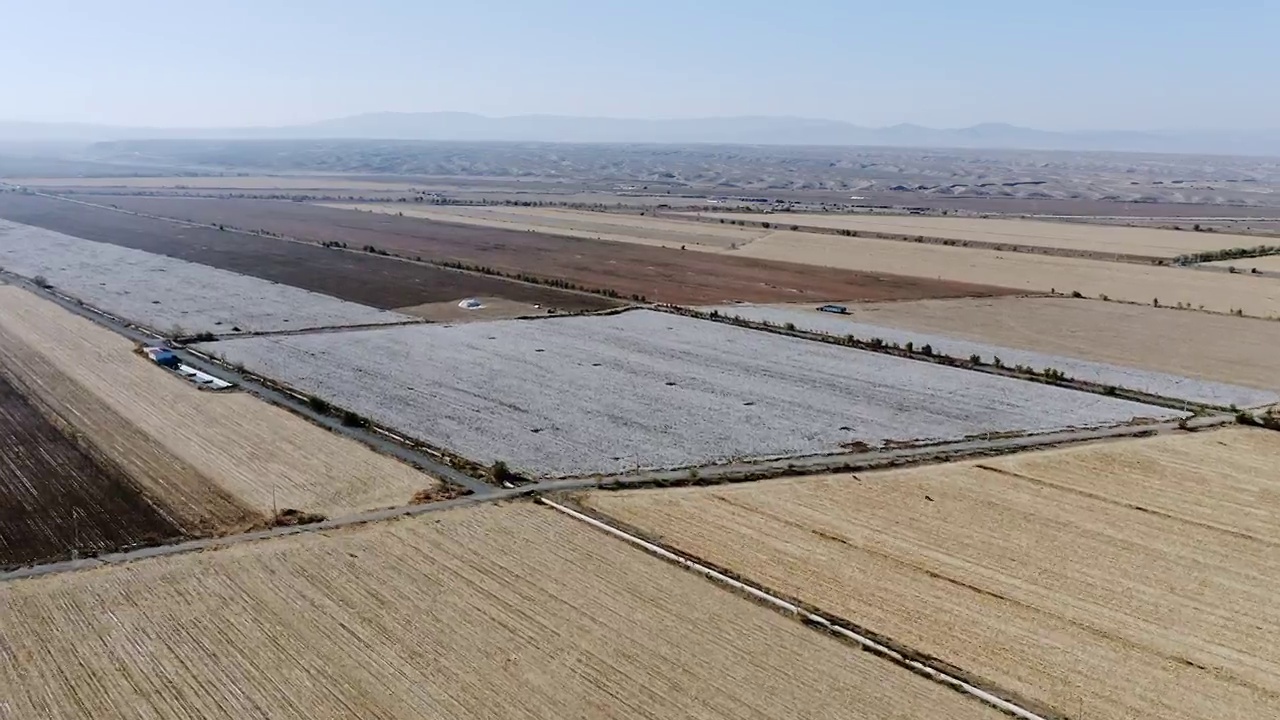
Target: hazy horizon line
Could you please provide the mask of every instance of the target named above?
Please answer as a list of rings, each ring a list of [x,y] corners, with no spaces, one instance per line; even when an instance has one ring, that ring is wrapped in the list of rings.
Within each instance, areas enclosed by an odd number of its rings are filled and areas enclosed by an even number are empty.
[[[60,120],[17,118],[0,118],[0,124],[85,126],[102,128],[171,130],[178,129],[207,130],[232,129],[272,129],[309,126],[330,122],[374,116],[455,115],[472,116],[492,120],[535,118],[648,122],[675,122],[745,120],[777,120],[812,121],[845,125],[859,129],[882,130],[897,128],[918,128],[932,130],[962,130],[985,127],[997,127],[1021,129],[1052,133],[1073,134],[1102,132],[1165,133],[1190,133],[1199,132],[1232,133],[1277,132],[1280,128],[1263,126],[1238,128],[1203,126],[1193,127],[1120,127],[1100,126],[1068,129],[1023,125],[1001,120],[990,120],[964,125],[935,125],[917,121],[907,121],[886,125],[862,124],[856,121],[830,117],[787,114],[748,114],[669,116],[639,116],[535,112],[507,114],[492,114],[463,110],[433,110],[413,111],[391,110],[372,110],[285,123],[248,123],[203,125],[197,124],[166,125],[99,122],[88,120]]]

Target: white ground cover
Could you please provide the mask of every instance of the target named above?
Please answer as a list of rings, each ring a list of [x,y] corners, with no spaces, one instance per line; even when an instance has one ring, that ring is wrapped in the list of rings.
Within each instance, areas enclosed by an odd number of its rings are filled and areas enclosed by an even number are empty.
[[[1158,396],[1221,406],[1255,407],[1280,402],[1280,395],[1269,391],[1151,371],[971,341],[947,336],[861,323],[840,315],[807,309],[744,305],[730,305],[702,308],[707,311],[715,310],[727,316],[767,322],[782,326],[792,322],[797,329],[839,336],[853,335],[862,341],[876,338],[901,345],[911,341],[917,349],[928,343],[936,353],[959,358],[979,355],[983,362],[990,362],[997,356],[1005,366],[1025,365],[1039,370],[1054,368],[1062,371],[1071,378],[1129,389]],[[1169,342],[1186,342],[1194,340],[1183,338],[1171,338]]]
[[[533,476],[565,476],[699,465],[736,459],[816,455],[843,452],[849,443],[951,440],[985,432],[1050,430],[1124,423],[1136,417],[1174,417],[1177,413],[1136,403],[650,311],[636,311],[610,316],[505,321],[451,326],[412,326],[333,333],[237,339],[203,345],[204,349],[420,439],[481,462],[503,461]]]
[[[365,306],[294,287],[142,251],[87,240],[31,226],[0,220],[0,268],[30,278],[42,276],[57,290],[120,317],[164,332],[179,327],[189,334],[205,331],[223,334],[239,331],[281,331],[333,326],[395,323],[413,321],[412,317]]]

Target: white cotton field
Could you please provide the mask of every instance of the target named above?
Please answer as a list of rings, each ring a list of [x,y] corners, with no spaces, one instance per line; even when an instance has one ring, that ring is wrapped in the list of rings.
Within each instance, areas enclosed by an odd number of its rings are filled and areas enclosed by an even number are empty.
[[[44,277],[56,290],[130,321],[164,332],[180,327],[185,333],[211,332],[216,333],[279,331],[335,326],[412,322],[413,318],[293,287],[181,260],[109,244],[90,241],[36,227],[0,220],[0,268],[29,278]]]
[[[988,432],[1036,432],[1124,423],[1138,417],[1176,417],[1177,413],[1137,403],[650,311],[635,311],[611,316],[506,321],[452,326],[413,326],[334,333],[238,339],[203,345],[203,349],[420,439],[483,463],[500,460],[532,476],[569,476],[700,465],[737,459],[820,455],[888,441],[942,441]]]

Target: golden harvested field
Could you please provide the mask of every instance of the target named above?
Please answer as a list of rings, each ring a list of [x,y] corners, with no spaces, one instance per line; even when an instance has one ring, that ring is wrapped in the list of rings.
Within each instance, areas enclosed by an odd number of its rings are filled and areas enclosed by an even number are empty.
[[[383,205],[321,203],[327,207],[404,215],[439,221],[523,231],[533,231],[575,237],[667,247],[694,246],[701,251],[716,252],[747,244],[770,234],[768,230],[635,215],[562,209],[501,206],[448,206],[406,207],[402,203]]]
[[[1204,264],[1217,267],[1234,267],[1242,273],[1247,273],[1254,268],[1260,271],[1269,272],[1280,272],[1280,255],[1273,255],[1264,257],[1217,261]]]
[[[856,270],[892,273],[1025,289],[1029,292],[1055,291],[1066,294],[1077,291],[1091,298],[1105,294],[1111,299],[1150,304],[1156,299],[1168,306],[1181,302],[1223,313],[1242,308],[1245,314],[1262,317],[1280,316],[1280,284],[1272,278],[1206,272],[1197,270],[1024,253],[965,248],[798,232],[779,231],[735,251],[734,255]]]
[[[859,322],[941,334],[993,344],[1264,389],[1280,390],[1280,323],[1247,318],[1226,317],[1179,310],[1072,298],[1026,297],[915,301],[848,305],[850,318]],[[1170,339],[1195,339],[1191,343]]]
[[[940,659],[1075,719],[1160,718],[1164,720],[1273,717],[1280,704],[1280,530],[1275,513],[1280,504],[1280,433],[1255,429],[1234,429],[1101,444],[906,470],[749,484],[731,487],[591,494],[586,504],[679,548]]]
[[[366,509],[407,504],[416,491],[439,486],[438,480],[244,393],[208,393],[136,354],[131,341],[17,287],[0,287],[0,354],[9,370],[48,403],[59,405],[70,423],[121,464],[141,464],[147,457],[139,448],[149,448],[159,456],[149,467],[135,467],[131,474],[165,504],[185,509],[183,517],[196,518],[209,513],[214,494],[259,513],[271,509],[273,487],[277,506],[339,516]],[[213,516],[229,523],[226,513],[216,511]],[[103,412],[90,415],[84,408],[97,408]]]
[[[978,242],[1062,249],[1104,254],[1115,253],[1157,258],[1169,258],[1204,251],[1257,246],[1261,241],[1256,237],[1214,233],[1028,220],[922,216],[815,213],[711,213],[698,213],[702,217],[768,222],[773,225],[828,228]]]
[[[0,584],[0,717],[98,720],[114,717],[300,720],[319,718],[537,718],[551,720],[614,718],[845,718],[854,706],[859,718],[999,718],[997,711],[765,608],[547,508],[522,503],[456,510],[326,533],[313,533],[95,570]]]

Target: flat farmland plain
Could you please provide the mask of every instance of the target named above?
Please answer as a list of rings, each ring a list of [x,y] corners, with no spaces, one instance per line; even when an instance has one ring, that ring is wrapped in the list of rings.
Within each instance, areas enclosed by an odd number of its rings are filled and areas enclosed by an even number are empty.
[[[1280,604],[1275,603],[1275,579],[1280,571],[1280,529],[1273,520],[1280,489],[1274,470],[1280,459],[1280,433],[1240,428],[1191,435],[1180,434],[896,471],[758,483],[747,486],[592,494],[584,501],[591,507],[689,553],[963,669],[977,680],[1037,701],[1066,717],[1181,719],[1271,716],[1280,701]]]
[[[245,200],[203,200],[167,198],[121,197],[110,200],[124,209],[203,223],[220,223],[245,229],[265,229],[291,237],[316,241],[342,241],[353,247],[372,246],[406,256],[484,266],[508,273],[527,273],[538,277],[564,279],[586,287],[613,289],[625,297],[640,295],[654,301],[681,304],[707,304],[737,300],[760,302],[849,299],[882,300],[1000,295],[1015,292],[1006,288],[974,285],[899,275],[854,272],[782,262],[766,261],[666,248],[438,222],[417,218],[346,210],[299,203]],[[5,196],[0,194],[0,214],[7,217]],[[499,295],[503,293],[475,291],[471,295]],[[405,307],[412,302],[387,307]]]
[[[67,556],[69,550],[106,551],[145,541],[170,539],[183,536],[183,531],[143,497],[123,472],[99,462],[67,436],[26,399],[0,373],[0,568]]]
[[[953,440],[980,433],[1006,431],[1043,432],[1067,427],[1120,424],[1138,417],[1171,417],[1169,410],[1059,388],[823,344],[647,310],[608,316],[496,322],[449,327],[417,326],[327,334],[248,338],[200,345],[202,349],[433,444],[482,463],[501,460],[536,476],[571,476],[649,468],[675,468],[733,460],[831,454],[870,443]]]
[[[91,719],[126,716],[155,718],[305,720],[316,718],[525,718],[530,719],[667,718],[757,720],[842,717],[854,706],[862,718],[946,717],[964,720],[1005,717],[992,708],[820,633],[546,508],[523,503],[457,510],[326,533],[315,533],[0,585],[0,679],[6,710],[15,718]]]
[[[704,250],[727,249],[753,241],[769,234],[768,230],[628,214],[597,212],[565,209],[510,206],[405,206],[404,202],[380,205],[321,203],[326,207],[416,217],[439,221],[523,231],[542,232],[583,238],[654,245],[662,247],[679,247],[683,245],[698,245]]]
[[[1207,233],[1158,229],[1012,219],[820,213],[725,213],[709,212],[696,215],[704,218],[768,222],[772,225],[828,228],[976,242],[1082,251],[1104,255],[1116,253],[1145,257],[1171,259],[1180,255],[1216,250],[1256,246],[1261,242],[1257,237],[1219,233]]]
[[[275,292],[294,295],[293,302],[263,302],[260,306],[289,308],[298,305],[296,288],[383,310],[478,296],[494,296],[571,311],[612,308],[618,304],[610,299],[510,281],[502,278],[461,272],[364,253],[322,248],[314,245],[190,226],[39,196],[0,192],[0,217],[89,240],[166,256],[274,283]],[[227,222],[244,229],[258,229],[257,225]],[[351,247],[362,247],[362,243],[340,236]],[[219,298],[219,291],[209,291],[200,297]],[[227,273],[215,273],[225,285]],[[189,202],[216,203],[220,201],[201,200]]]
[[[1066,294],[1077,291],[1090,298],[1105,295],[1112,299],[1151,305],[1156,301],[1171,307],[1179,302],[1221,313],[1242,309],[1245,314],[1261,317],[1280,317],[1280,284],[1272,278],[1204,272],[1186,268],[1152,266],[1065,257],[955,247],[798,232],[780,231],[731,253],[737,255],[883,273],[907,272],[948,281],[998,284],[1028,292],[1047,292],[1051,290]]]
[[[802,330],[841,337],[851,334],[864,341],[874,338],[904,346],[911,342],[917,349],[927,345],[936,353],[961,360],[976,356],[990,364],[997,358],[1007,367],[1022,365],[1039,370],[1050,368],[1060,370],[1073,379],[1134,390],[1162,397],[1219,406],[1258,407],[1280,401],[1278,392],[1081,359],[1077,348],[1063,348],[1064,356],[967,340],[951,332],[952,327],[965,327],[956,316],[945,316],[938,332],[927,332],[894,326],[858,322],[855,318],[861,314],[875,314],[880,305],[852,306],[848,315],[820,312],[815,307],[734,305],[709,308],[729,317],[735,317],[782,326],[791,325]],[[1018,319],[1018,306],[1012,302],[1054,301],[1048,298],[1017,298],[1006,304],[1007,313],[982,315],[976,323],[1007,323]],[[1270,382],[1280,384],[1275,364],[1279,359],[1264,351],[1256,362],[1273,365]],[[1280,328],[1267,321],[1231,318],[1240,322],[1263,326],[1280,340]],[[1054,332],[1038,325],[1019,325],[1038,334]],[[1065,301],[1108,307],[1116,304],[1071,299]],[[1214,320],[1219,319],[1196,313],[1179,313]],[[1245,334],[1244,342],[1255,343],[1258,339]],[[1164,351],[1164,342],[1158,342],[1162,352],[1178,352],[1177,348]],[[1195,345],[1202,343],[1202,335],[1188,335],[1197,339]],[[1129,330],[1126,325],[1113,330]],[[900,306],[910,303],[895,303],[889,305]],[[1229,364],[1222,371],[1231,372]]]
[[[417,491],[439,487],[438,480],[246,394],[205,392],[138,355],[129,340],[19,288],[0,286],[0,361],[52,407],[59,408],[70,424],[121,466],[187,527],[207,533],[253,525],[269,514],[273,504],[336,517],[362,510],[407,504]]]
[[[43,277],[60,291],[116,315],[163,332],[180,327],[184,333],[299,330],[326,326],[382,324],[414,321],[413,317],[388,312],[308,291],[202,265],[104,243],[94,242],[40,228],[0,220],[0,267],[28,278]]]
[[[1280,360],[1274,349],[1280,346],[1280,323],[1258,320],[1084,299],[1030,297],[951,300],[849,305],[849,317],[853,321],[950,336],[1026,350],[1136,368],[1214,382],[1280,391]]]
[[[129,189],[254,190],[283,190],[296,191],[319,190],[356,190],[405,191],[426,186],[407,181],[376,182],[363,178],[348,178],[340,176],[313,176],[291,175],[267,176],[228,175],[191,177],[174,176],[152,177],[112,177],[14,178],[7,181],[13,184],[36,188],[60,189],[69,188]]]

